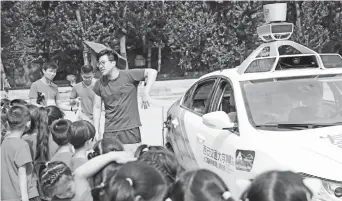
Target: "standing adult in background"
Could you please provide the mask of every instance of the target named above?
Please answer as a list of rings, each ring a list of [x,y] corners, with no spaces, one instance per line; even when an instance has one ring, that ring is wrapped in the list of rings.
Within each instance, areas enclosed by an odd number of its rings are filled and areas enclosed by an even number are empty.
[[[61,104],[60,96],[59,95],[58,87],[54,82],[53,84],[53,80],[56,75],[58,67],[54,62],[50,61],[43,64],[42,73],[43,71],[43,77],[40,79],[31,84],[30,90],[29,92],[29,96],[31,104],[32,104],[45,107],[45,106],[54,105],[58,106],[60,109],[68,111],[76,111],[77,109],[78,108],[68,106],[63,104]]]
[[[90,65],[85,65],[81,67],[81,72],[82,82],[78,83],[77,84],[73,86],[70,96],[70,105],[80,104],[81,106],[78,112],[77,113],[77,120],[86,120],[92,123],[93,123],[93,112],[94,96],[95,94],[93,90],[96,81],[94,78],[94,70],[92,66]]]
[[[102,74],[101,78],[95,84],[93,89],[95,93],[94,102],[94,123],[97,133],[96,138],[101,139],[102,137],[99,131],[101,107],[103,100],[105,108],[105,127],[102,139],[109,138],[119,139],[127,151],[134,151],[141,144],[141,137],[140,128],[141,124],[138,106],[137,94],[139,82],[146,80],[146,85],[142,94],[142,107],[146,110],[149,106],[149,93],[152,86],[156,79],[157,71],[153,69],[141,69],[119,70],[116,65],[118,61],[118,56],[113,50],[102,50],[97,56],[99,64],[99,68]]]

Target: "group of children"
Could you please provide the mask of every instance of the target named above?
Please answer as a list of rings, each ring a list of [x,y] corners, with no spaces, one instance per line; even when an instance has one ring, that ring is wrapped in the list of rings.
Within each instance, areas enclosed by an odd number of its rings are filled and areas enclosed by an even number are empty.
[[[212,201],[235,201],[227,186],[220,177],[213,172],[202,169],[187,171],[179,164],[174,154],[163,147],[142,145],[134,153],[125,151],[121,142],[112,138],[95,141],[95,128],[90,122],[83,120],[72,122],[65,119],[62,111],[57,106],[39,107],[27,104],[21,100],[3,100],[1,114],[2,137],[1,142],[1,200],[9,201],[20,200],[90,201]],[[308,201],[312,200],[312,194],[299,175],[290,172],[270,171],[257,176],[242,195],[241,201]]]

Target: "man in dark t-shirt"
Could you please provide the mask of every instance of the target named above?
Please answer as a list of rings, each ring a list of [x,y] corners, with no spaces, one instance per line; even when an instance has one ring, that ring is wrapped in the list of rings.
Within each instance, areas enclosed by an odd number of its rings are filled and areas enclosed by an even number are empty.
[[[101,106],[103,101],[105,108],[105,127],[104,129],[103,138],[114,138],[120,140],[125,145],[125,149],[133,151],[141,142],[141,136],[139,127],[141,126],[139,113],[137,96],[138,86],[140,81],[146,81],[146,85],[142,94],[142,107],[146,110],[149,106],[149,93],[152,86],[155,81],[157,75],[157,71],[153,69],[143,69],[119,70],[116,66],[118,59],[117,54],[111,50],[103,50],[98,54],[99,68],[102,74],[101,78],[95,84],[93,91],[95,92],[93,113],[94,111],[94,125],[97,131],[96,138],[98,140],[102,138],[101,133],[99,133],[100,118],[101,112]]]

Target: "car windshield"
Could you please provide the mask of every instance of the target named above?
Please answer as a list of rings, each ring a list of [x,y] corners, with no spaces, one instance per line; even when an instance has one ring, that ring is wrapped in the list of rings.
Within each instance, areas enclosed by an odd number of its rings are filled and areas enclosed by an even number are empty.
[[[241,82],[241,87],[246,108],[251,124],[257,127],[266,126],[266,127],[290,125],[299,127],[303,125],[337,125],[342,123],[342,75],[317,75],[315,76],[309,76],[267,79],[246,81]]]

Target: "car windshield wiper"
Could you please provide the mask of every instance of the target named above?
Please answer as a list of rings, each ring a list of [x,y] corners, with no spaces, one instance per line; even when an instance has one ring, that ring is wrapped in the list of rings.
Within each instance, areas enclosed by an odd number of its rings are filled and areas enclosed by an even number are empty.
[[[293,129],[297,129],[297,130],[313,128],[326,127],[331,126],[342,125],[342,122],[337,122],[333,123],[312,123],[294,124],[281,123],[279,124],[263,124],[257,125],[254,127],[261,128],[278,128]]]

